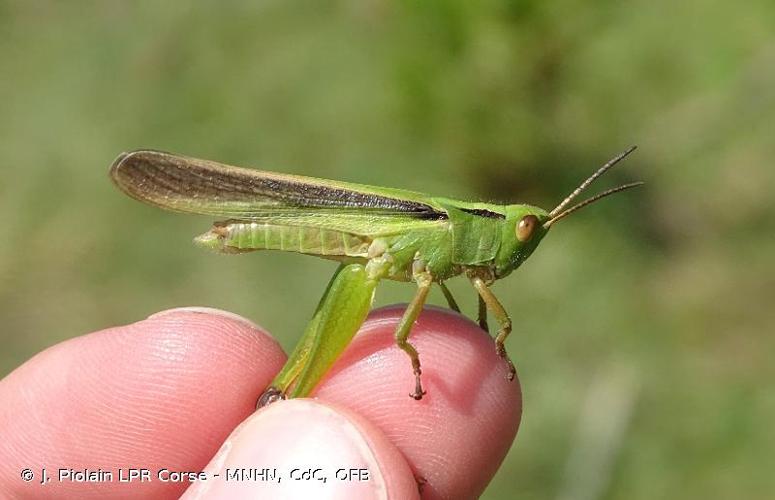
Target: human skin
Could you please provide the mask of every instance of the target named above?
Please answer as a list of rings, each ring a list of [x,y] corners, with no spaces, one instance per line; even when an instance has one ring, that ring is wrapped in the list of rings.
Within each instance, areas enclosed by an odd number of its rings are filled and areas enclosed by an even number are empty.
[[[138,322],[77,337],[54,346],[33,357],[0,382],[0,498],[100,498],[117,497],[174,498],[186,492],[187,498],[225,498],[250,494],[275,498],[292,497],[302,491],[322,493],[340,498],[417,498],[419,480],[422,498],[473,498],[480,494],[494,475],[516,435],[521,413],[521,395],[518,381],[508,382],[506,364],[496,355],[492,339],[471,321],[451,311],[429,307],[420,315],[410,338],[420,352],[426,396],[419,402],[408,397],[414,381],[408,357],[393,343],[393,332],[404,308],[394,306],[373,311],[363,328],[316,390],[313,399],[278,402],[255,413],[254,403],[287,358],[276,341],[265,331],[237,315],[211,309],[191,308],[167,310]],[[224,467],[276,468],[284,478],[279,484],[267,481],[225,482]],[[113,481],[91,482],[58,481],[59,468],[114,471]],[[327,482],[288,480],[288,469],[313,464],[328,476]],[[162,482],[156,477],[159,470],[205,472],[211,477],[205,481]],[[118,468],[150,469],[151,481],[118,482]],[[338,468],[368,469],[369,479],[344,481],[334,477]],[[26,483],[19,475],[28,467],[35,477]],[[44,467],[51,479],[46,485],[39,482]]]

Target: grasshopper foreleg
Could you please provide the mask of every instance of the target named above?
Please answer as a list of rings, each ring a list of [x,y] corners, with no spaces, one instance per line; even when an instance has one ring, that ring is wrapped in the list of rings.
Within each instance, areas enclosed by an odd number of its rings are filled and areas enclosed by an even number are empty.
[[[500,326],[498,333],[495,338],[496,350],[497,354],[507,362],[509,370],[508,379],[513,380],[516,375],[516,370],[514,365],[507,353],[504,344],[505,340],[511,332],[512,328],[512,323],[508,314],[482,278],[474,275],[470,279],[480,298],[480,312],[482,302],[494,315]]]
[[[401,349],[405,351],[410,358],[415,378],[415,390],[410,396],[416,400],[420,400],[426,392],[422,389],[421,378],[421,367],[418,353],[415,347],[407,341],[409,334],[414,323],[422,309],[432,284],[432,276],[425,270],[414,272],[414,279],[418,287],[417,292],[405,311],[397,327],[395,334],[396,342]]]

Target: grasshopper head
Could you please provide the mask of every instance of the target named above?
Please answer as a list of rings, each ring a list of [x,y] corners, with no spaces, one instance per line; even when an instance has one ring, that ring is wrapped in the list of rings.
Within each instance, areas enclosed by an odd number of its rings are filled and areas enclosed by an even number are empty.
[[[540,208],[527,205],[510,205],[506,207],[506,220],[501,241],[501,246],[495,260],[495,267],[496,279],[505,276],[521,265],[533,252],[541,240],[555,223],[582,208],[612,194],[642,185],[642,182],[633,182],[609,189],[568,208],[568,205],[596,179],[636,149],[632,146],[609,161],[583,182],[560,203],[552,210],[548,212]]]
[[[495,270],[496,278],[500,278],[509,274],[530,256],[548,231],[545,225],[550,219],[549,213],[538,207],[526,205],[507,205],[506,210],[506,219],[501,240],[501,245],[495,260]]]

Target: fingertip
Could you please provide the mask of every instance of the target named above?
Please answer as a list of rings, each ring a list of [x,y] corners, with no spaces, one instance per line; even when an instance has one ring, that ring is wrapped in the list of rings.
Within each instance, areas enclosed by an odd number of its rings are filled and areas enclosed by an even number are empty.
[[[474,497],[481,493],[504,458],[517,432],[521,415],[521,393],[518,379],[507,381],[508,369],[506,363],[497,356],[492,338],[469,319],[453,311],[432,307],[425,308],[415,323],[409,340],[418,350],[421,362],[423,386],[427,393],[420,402],[408,397],[415,384],[409,357],[395,345],[394,331],[405,309],[402,305],[374,310],[359,333],[315,393],[320,399],[353,409],[378,426],[407,458],[416,475],[426,480],[423,496],[427,498],[442,498],[451,496]]]
[[[184,498],[227,498],[246,497],[285,498],[355,498],[359,499],[396,498],[418,498],[417,485],[406,461],[380,430],[357,414],[306,398],[275,403],[253,414],[232,433],[205,470],[208,476],[219,478],[195,484],[185,493]],[[259,481],[223,481],[229,470],[252,468],[263,470],[267,480]]]

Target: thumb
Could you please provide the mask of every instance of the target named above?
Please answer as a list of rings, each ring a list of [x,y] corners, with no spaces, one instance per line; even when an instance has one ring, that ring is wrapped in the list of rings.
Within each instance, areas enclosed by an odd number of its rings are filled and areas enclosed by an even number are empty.
[[[184,494],[183,499],[252,498],[351,498],[365,499],[388,498],[419,498],[417,484],[405,459],[378,429],[357,414],[310,399],[299,399],[275,403],[254,413],[231,434],[205,469],[208,480],[193,484]]]

